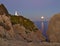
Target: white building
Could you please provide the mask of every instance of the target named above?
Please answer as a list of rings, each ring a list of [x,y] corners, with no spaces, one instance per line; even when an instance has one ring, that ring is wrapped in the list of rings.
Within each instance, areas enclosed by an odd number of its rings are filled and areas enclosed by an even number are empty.
[[[15,16],[19,16],[18,12],[16,10],[15,12]]]

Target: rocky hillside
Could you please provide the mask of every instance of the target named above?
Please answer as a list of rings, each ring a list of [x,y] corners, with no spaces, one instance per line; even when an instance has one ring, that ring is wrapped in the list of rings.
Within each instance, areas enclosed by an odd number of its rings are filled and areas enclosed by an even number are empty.
[[[3,4],[0,4],[0,15],[3,15],[4,12],[7,16],[8,12],[6,8]]]
[[[56,14],[50,19],[48,28],[47,33],[48,38],[50,41],[51,42],[56,42],[60,43],[60,14]]]
[[[12,41],[14,43],[16,42],[17,45],[17,42],[16,41],[18,41],[18,43],[22,43],[23,42],[24,45],[24,42],[41,42],[41,41],[45,41],[45,37],[42,35],[42,33],[40,32],[40,30],[38,30],[38,28],[35,26],[34,23],[30,20],[20,15],[20,16],[15,16],[15,15],[12,15],[8,13],[7,9],[5,7],[3,4],[0,5],[0,43],[2,43],[2,44],[0,44],[2,46],[3,45],[3,46],[6,44],[7,44],[6,42],[10,42],[10,43],[8,43],[9,44],[9,46],[12,44]],[[5,42],[5,41],[7,41]],[[11,44],[10,43],[11,43]],[[4,45],[3,45],[4,44]]]
[[[10,15],[11,20],[12,24],[12,25],[17,24],[23,25],[25,28],[30,30],[31,31],[39,30],[38,29],[34,24],[33,22],[26,18],[22,16],[20,16]]]

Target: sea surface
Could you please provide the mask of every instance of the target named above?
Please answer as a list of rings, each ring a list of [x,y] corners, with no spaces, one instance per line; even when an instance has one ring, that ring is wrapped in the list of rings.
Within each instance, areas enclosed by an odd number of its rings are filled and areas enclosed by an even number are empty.
[[[35,25],[39,28],[37,29],[40,29],[44,36],[46,36],[46,32],[48,28],[48,21],[43,21],[44,25],[44,28],[42,32],[42,24],[41,26],[42,21],[34,21]]]

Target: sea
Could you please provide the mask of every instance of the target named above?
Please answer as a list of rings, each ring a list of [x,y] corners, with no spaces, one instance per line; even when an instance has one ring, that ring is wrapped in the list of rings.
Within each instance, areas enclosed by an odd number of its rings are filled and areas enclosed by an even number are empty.
[[[46,32],[48,28],[48,21],[43,21],[44,27],[43,32],[42,30],[42,24],[41,26],[42,21],[34,21],[35,25],[39,28],[37,29],[40,29],[42,33],[45,37],[47,37]]]

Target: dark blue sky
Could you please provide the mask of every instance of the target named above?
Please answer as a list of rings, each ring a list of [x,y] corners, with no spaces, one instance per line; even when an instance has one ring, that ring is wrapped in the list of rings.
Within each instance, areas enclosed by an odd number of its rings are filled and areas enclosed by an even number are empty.
[[[49,18],[55,14],[58,13],[60,13],[60,0],[0,0],[0,3],[3,3],[7,8],[9,12],[9,13],[14,14],[14,11],[17,11],[24,16],[30,19],[35,20],[40,20],[41,15],[42,16],[45,16],[45,18],[48,17]]]

